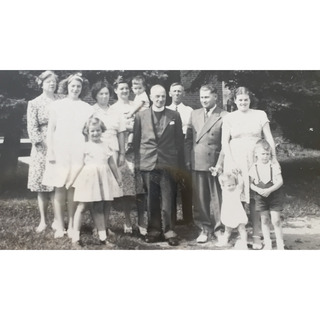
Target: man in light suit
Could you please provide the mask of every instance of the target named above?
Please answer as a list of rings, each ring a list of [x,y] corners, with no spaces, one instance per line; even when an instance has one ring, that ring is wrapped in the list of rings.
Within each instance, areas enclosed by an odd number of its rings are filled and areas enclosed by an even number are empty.
[[[176,173],[183,163],[183,136],[181,119],[179,113],[165,108],[166,96],[166,91],[161,85],[156,85],[151,88],[150,94],[150,98],[153,103],[150,109],[141,112],[136,115],[133,132],[134,133],[133,144],[135,155],[135,166],[136,170],[140,170],[147,193],[149,218],[148,225],[148,233],[145,238],[146,242],[159,242],[164,237],[168,244],[174,246],[179,244],[178,237],[174,230],[175,226],[175,201],[174,196],[176,193]]]
[[[200,88],[200,100],[202,108],[192,111],[186,135],[185,144],[186,155],[185,153],[186,165],[192,169],[193,190],[194,216],[194,223],[202,230],[196,241],[203,244],[208,241],[212,232],[219,230],[222,227],[220,219],[221,199],[221,191],[217,177],[212,176],[208,168],[214,167],[221,172],[223,157],[220,153],[221,149],[221,137],[222,117],[228,113],[216,106],[217,96],[217,90],[212,84],[204,85]]]

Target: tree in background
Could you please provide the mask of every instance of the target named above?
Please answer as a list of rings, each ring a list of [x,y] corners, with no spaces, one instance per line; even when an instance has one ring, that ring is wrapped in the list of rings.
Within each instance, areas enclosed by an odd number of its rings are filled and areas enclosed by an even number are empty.
[[[0,71],[0,136],[4,136],[4,140],[1,146],[2,150],[0,154],[0,186],[14,177],[18,162],[20,137],[27,137],[26,126],[26,116],[27,102],[41,94],[42,90],[36,84],[36,77],[45,70],[14,70],[12,71]],[[171,83],[176,81],[180,81],[180,71],[134,70],[96,70],[92,71],[86,70],[54,70],[61,80],[75,72],[82,72],[91,84],[99,80],[106,79],[111,85],[120,74],[129,81],[135,76],[139,74],[144,76],[149,87],[155,84],[163,84],[167,90]],[[93,102],[89,94],[86,101]]]
[[[99,71],[83,71],[83,75],[89,80],[90,84],[92,84],[100,80],[107,80],[112,86],[117,76],[123,76],[129,83],[134,76],[141,75],[145,77],[147,85],[147,92],[148,94],[151,87],[156,84],[160,84],[164,86],[167,91],[169,90],[170,86],[173,82],[180,82],[180,71],[176,71],[160,70],[162,71],[154,70],[105,70]],[[169,99],[168,95],[167,97],[168,101]]]
[[[17,165],[23,115],[26,113],[26,108],[27,106],[26,99],[30,99],[33,90],[31,81],[32,75],[25,71],[0,71],[0,135],[4,137],[0,159],[0,187],[12,177],[15,173]]]
[[[283,136],[303,146],[320,149],[320,71],[209,71],[194,71],[195,76],[189,89],[191,91],[198,90],[203,83],[219,80],[223,81],[228,88],[232,90],[239,86],[247,86],[255,95],[258,108],[266,111],[271,121],[272,130],[279,130]],[[26,137],[26,113],[27,101],[33,99],[41,93],[41,89],[36,85],[35,78],[44,70],[0,71],[0,136],[5,136],[0,157],[0,179],[11,177],[15,172],[19,150],[20,136]],[[138,74],[144,76],[148,85],[147,91],[153,84],[162,84],[168,92],[171,83],[181,80],[181,71],[176,70],[62,70],[55,70],[61,80],[74,72],[81,71],[91,84],[99,80],[107,79],[111,85],[119,74],[129,80]]]
[[[284,137],[305,147],[315,148],[320,149],[320,71],[292,71],[200,71],[198,75],[192,83],[191,88],[193,90],[198,89],[203,83],[210,82],[216,75],[220,81],[224,81],[226,86],[231,90],[239,86],[246,86],[254,93],[256,100],[256,107],[266,111],[271,121],[272,129],[280,130]]]

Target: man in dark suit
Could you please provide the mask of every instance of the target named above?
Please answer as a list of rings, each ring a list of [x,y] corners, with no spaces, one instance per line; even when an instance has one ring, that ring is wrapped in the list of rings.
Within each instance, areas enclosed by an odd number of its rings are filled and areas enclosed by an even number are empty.
[[[183,136],[181,119],[179,113],[165,108],[166,96],[166,91],[161,85],[156,85],[151,88],[150,94],[150,98],[153,103],[150,109],[141,112],[136,115],[133,132],[134,133],[133,144],[135,152],[135,164],[136,170],[140,170],[147,192],[149,218],[148,225],[148,233],[145,239],[148,242],[156,242],[161,241],[163,236],[170,245],[179,245],[178,237],[174,230],[175,226],[175,201],[174,196],[176,193],[176,174],[178,170],[183,164]]]
[[[192,111],[186,135],[185,145],[186,155],[185,153],[186,162],[186,166],[192,169],[193,190],[194,212],[194,223],[202,230],[196,241],[203,244],[208,241],[212,232],[218,231],[221,227],[220,215],[221,203],[221,191],[217,177],[212,176],[208,168],[213,167],[220,171],[222,167],[223,155],[220,155],[221,147],[221,137],[222,117],[228,113],[216,106],[217,96],[217,90],[212,84],[204,85],[200,88],[200,100],[202,108]]]

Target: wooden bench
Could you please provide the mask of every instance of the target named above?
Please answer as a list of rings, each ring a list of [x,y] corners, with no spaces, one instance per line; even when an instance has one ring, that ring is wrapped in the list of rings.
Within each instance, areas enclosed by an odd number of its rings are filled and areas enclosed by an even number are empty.
[[[19,153],[19,157],[23,157],[30,156],[31,149],[32,145],[30,139],[20,139]],[[3,147],[4,138],[2,137],[0,137],[0,154],[2,153]]]

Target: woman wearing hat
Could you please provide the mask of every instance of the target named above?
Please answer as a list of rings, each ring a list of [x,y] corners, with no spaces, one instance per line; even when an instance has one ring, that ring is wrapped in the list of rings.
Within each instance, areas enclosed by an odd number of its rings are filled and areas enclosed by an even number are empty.
[[[55,102],[50,105],[50,112],[47,139],[48,148],[47,157],[47,164],[43,180],[43,184],[55,187],[54,205],[54,209],[56,217],[56,226],[55,239],[64,236],[64,224],[63,217],[65,205],[67,201],[67,207],[69,219],[68,226],[68,236],[72,237],[73,219],[75,208],[75,202],[73,201],[74,189],[71,185],[80,169],[82,164],[83,147],[85,140],[82,130],[87,119],[92,115],[93,111],[92,107],[88,104],[81,100],[86,94],[88,87],[88,83],[79,72],[70,76],[66,79],[60,82],[58,93],[67,94],[65,98]]]

